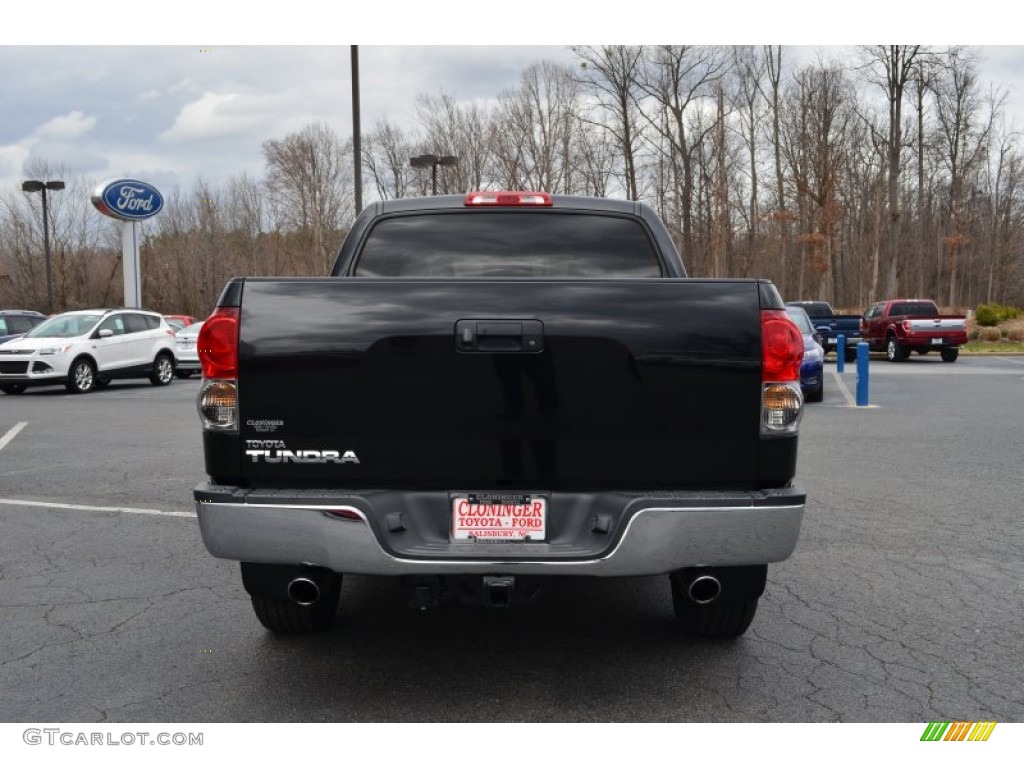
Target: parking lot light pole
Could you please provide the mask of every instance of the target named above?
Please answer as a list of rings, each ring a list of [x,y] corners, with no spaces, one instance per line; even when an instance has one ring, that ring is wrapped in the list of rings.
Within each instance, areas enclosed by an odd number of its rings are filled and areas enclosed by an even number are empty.
[[[22,183],[22,192],[41,192],[42,200],[43,229],[47,292],[47,314],[53,314],[53,302],[51,256],[49,237],[49,230],[47,196],[47,190],[57,191],[65,188],[65,181],[48,181],[30,180]]]
[[[357,217],[362,209],[362,178],[361,145],[359,77],[358,56],[358,45],[350,45],[352,91],[353,137],[354,175],[354,192],[355,214]]]
[[[454,166],[458,164],[458,157],[451,155],[440,156],[431,154],[425,154],[419,156],[410,158],[410,166],[416,168],[421,168],[430,167],[432,170],[432,194],[437,196],[437,170],[438,166]]]

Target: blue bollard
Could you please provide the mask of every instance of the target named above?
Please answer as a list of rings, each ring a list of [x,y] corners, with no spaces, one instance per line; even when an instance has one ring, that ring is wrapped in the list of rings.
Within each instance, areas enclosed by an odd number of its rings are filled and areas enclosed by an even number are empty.
[[[857,368],[858,376],[857,383],[856,402],[857,406],[867,406],[869,403],[869,346],[867,342],[862,341],[857,344]]]
[[[839,334],[837,337],[837,345],[836,349],[837,361],[837,373],[844,373],[845,369],[845,352],[846,338],[844,334]]]

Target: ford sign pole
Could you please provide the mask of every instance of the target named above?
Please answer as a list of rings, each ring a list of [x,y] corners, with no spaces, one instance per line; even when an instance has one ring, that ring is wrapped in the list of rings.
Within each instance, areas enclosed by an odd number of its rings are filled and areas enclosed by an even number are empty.
[[[94,192],[91,198],[93,205],[102,213],[122,222],[121,238],[124,293],[124,307],[141,308],[141,276],[139,261],[138,222],[153,216],[162,209],[163,199],[158,190],[148,183],[133,179],[121,179],[101,184]]]
[[[124,297],[124,307],[141,308],[141,280],[137,231],[137,221],[121,221],[121,230],[123,275]]]

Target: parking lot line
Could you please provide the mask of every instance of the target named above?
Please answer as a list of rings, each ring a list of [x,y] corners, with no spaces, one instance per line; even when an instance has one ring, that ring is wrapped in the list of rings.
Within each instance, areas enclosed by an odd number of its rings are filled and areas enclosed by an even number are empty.
[[[843,381],[841,375],[836,371],[832,371],[834,377],[838,387],[846,400],[849,406],[853,407],[856,406],[856,401]]]
[[[54,508],[75,510],[82,511],[113,512],[187,518],[196,518],[196,512],[180,511],[170,511],[142,508],[100,506],[80,505],[56,502],[35,501],[0,498],[0,504],[6,505]]]
[[[2,437],[0,437],[0,451],[26,426],[28,422],[19,422],[14,426]]]

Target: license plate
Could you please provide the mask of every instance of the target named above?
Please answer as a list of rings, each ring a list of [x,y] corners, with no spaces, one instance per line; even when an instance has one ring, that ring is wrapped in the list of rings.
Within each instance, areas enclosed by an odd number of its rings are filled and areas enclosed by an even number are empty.
[[[457,541],[543,541],[546,536],[547,497],[540,496],[500,494],[467,494],[452,498],[452,540]]]
[[[940,338],[932,338],[930,342],[934,345],[941,345],[944,343],[944,339]]]

